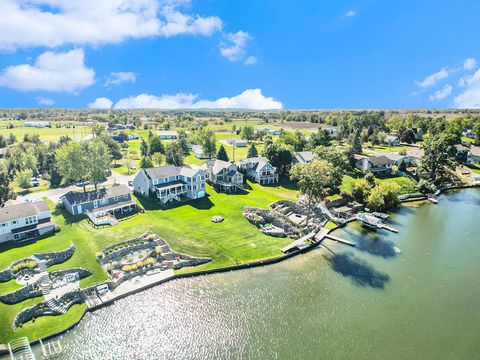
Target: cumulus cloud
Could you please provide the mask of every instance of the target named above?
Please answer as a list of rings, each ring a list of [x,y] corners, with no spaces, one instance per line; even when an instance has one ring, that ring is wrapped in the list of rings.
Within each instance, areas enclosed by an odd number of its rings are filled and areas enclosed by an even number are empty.
[[[249,57],[245,59],[244,64],[247,65],[253,65],[257,63],[257,58],[253,56],[249,56]]]
[[[84,63],[85,56],[83,50],[79,49],[75,49],[68,52],[58,53],[47,51],[38,56],[33,65],[27,64],[15,65],[5,68],[0,75],[0,86],[22,91],[38,91],[65,92],[77,92],[93,84],[95,80],[95,73],[91,68],[87,68]]]
[[[132,72],[111,72],[109,76],[105,82],[104,86],[119,85],[125,83],[134,83],[136,80],[136,74]]]
[[[98,98],[93,102],[88,105],[89,108],[94,109],[109,109],[112,107],[113,103],[111,100],[105,97],[101,97],[99,98]]]
[[[440,81],[448,77],[449,76],[449,72],[446,68],[442,68],[442,69],[435,73],[425,77],[422,81],[416,81],[417,85],[422,88],[426,88],[434,85]]]
[[[453,88],[450,84],[446,84],[442,89],[435,91],[431,96],[430,94],[429,99],[430,101],[439,100],[443,99],[447,97],[452,93],[453,89]]]
[[[251,37],[249,33],[240,30],[235,33],[229,33],[225,35],[225,40],[220,43],[220,53],[230,61],[235,62],[240,60],[244,57],[247,44]]]
[[[348,10],[344,15],[343,18],[348,17],[352,17],[356,15],[356,11],[355,11],[351,9],[352,10]]]
[[[53,99],[42,97],[37,97],[36,99],[39,104],[42,105],[47,106],[51,106],[55,104],[55,101]]]
[[[455,107],[460,108],[480,108],[480,70],[477,70],[471,77],[465,80],[465,87],[466,87],[465,91],[460,94],[454,98],[454,103]]]
[[[190,0],[32,0],[0,0],[0,11],[2,18],[0,25],[0,50],[11,50],[35,46],[56,47],[68,44],[86,44],[97,45],[107,43],[117,43],[129,38],[141,38],[153,36],[159,36],[168,37],[185,34],[195,34],[208,36],[222,28],[222,20],[215,16],[202,16],[197,14],[185,13],[181,11],[182,6],[188,4]]]
[[[474,58],[468,58],[464,61],[463,65],[463,69],[466,70],[473,70],[475,68],[476,64],[476,59]]]
[[[147,94],[142,94],[122,99],[115,104],[114,108],[124,109],[143,108],[169,109],[190,108],[198,108],[221,109],[233,108],[238,109],[255,109],[259,110],[274,109],[283,109],[282,103],[271,97],[264,96],[261,89],[248,89],[240,94],[232,97],[224,97],[213,101],[198,99],[198,95],[181,93],[173,95],[162,95],[158,96]]]

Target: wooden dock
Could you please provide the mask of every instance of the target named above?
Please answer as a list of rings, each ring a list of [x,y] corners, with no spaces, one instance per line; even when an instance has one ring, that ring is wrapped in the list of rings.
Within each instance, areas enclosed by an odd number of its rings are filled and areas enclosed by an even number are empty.
[[[324,236],[326,237],[325,238],[339,242],[350,246],[354,246],[356,245],[355,243],[338,237],[328,234]]]
[[[381,225],[379,225],[378,228],[383,229],[390,231],[394,233],[398,233],[398,230],[385,224]]]

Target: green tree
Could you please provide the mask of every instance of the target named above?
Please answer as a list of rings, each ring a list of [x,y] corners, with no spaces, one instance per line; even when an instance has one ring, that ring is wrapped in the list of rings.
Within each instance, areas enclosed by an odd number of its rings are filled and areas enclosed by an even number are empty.
[[[388,181],[384,181],[377,186],[372,189],[367,199],[367,205],[370,210],[377,211],[387,211],[392,209],[398,206],[399,202],[398,198],[400,191],[400,186],[394,182]]]
[[[400,134],[400,140],[401,142],[410,144],[415,143],[416,137],[415,139],[415,135],[412,129],[410,128],[408,129],[407,129]]]
[[[478,121],[475,125],[472,130],[473,130],[474,137],[475,139],[475,143],[476,145],[480,145],[480,121]]]
[[[5,148],[7,146],[7,142],[5,138],[1,133],[0,136],[0,148]]]
[[[332,188],[337,188],[341,184],[343,177],[347,171],[351,168],[349,160],[345,152],[337,149],[333,147],[319,146],[316,149],[316,154],[318,159],[322,159],[332,164],[333,166],[333,170],[335,173],[332,178],[336,180],[336,182],[332,184]]]
[[[331,144],[332,138],[330,132],[327,130],[319,128],[317,132],[312,134],[311,135],[309,139],[307,144],[307,148],[313,150],[319,146],[329,147]]]
[[[362,144],[360,134],[360,132],[357,128],[353,134],[351,144],[353,145],[351,145],[353,153],[357,154],[361,154],[362,152]]]
[[[140,145],[140,152],[142,157],[144,157],[148,155],[148,146],[145,140],[142,137]]]
[[[3,163],[0,162],[0,208],[4,205],[7,200],[15,198],[15,194],[12,189],[10,185],[10,180],[7,174],[7,170]]]
[[[88,158],[86,148],[86,146],[74,141],[65,144],[56,150],[56,155],[58,171],[62,177],[62,182],[66,184],[73,181],[84,181],[88,176]],[[83,190],[86,191],[85,183],[83,183]]]
[[[258,152],[256,147],[254,143],[252,143],[248,149],[247,158],[257,157],[258,156]]]
[[[152,158],[152,162],[153,162],[155,166],[162,166],[162,165],[166,160],[166,156],[160,153],[154,153],[151,158]]]
[[[26,189],[31,187],[31,178],[33,177],[33,173],[31,169],[24,169],[19,171],[17,171],[15,176],[15,180],[20,188]]]
[[[275,167],[280,175],[286,175],[291,165],[292,160],[293,156],[290,148],[284,145],[275,143],[271,143],[264,148],[263,152],[263,156],[269,159],[270,163]]]
[[[183,150],[178,141],[172,141],[167,147],[165,156],[166,158],[166,162],[173,165],[178,166],[182,166],[184,163],[184,159]]]
[[[151,155],[157,152],[159,152],[163,154],[165,153],[165,148],[159,136],[155,135],[152,135],[149,139],[148,150],[149,148],[149,154]]]
[[[244,126],[241,133],[242,138],[243,138],[249,141],[253,140],[255,135],[254,134],[254,130],[253,126]]]
[[[455,141],[454,137],[448,134],[441,134],[439,135],[431,136],[424,140],[421,147],[424,149],[424,155],[421,160],[420,167],[423,171],[429,172],[431,180],[435,183],[438,175],[444,176],[449,169],[454,169],[455,165],[456,148],[454,147]]]
[[[295,181],[297,181],[301,194],[307,198],[307,214],[306,225],[309,221],[313,202],[321,201],[321,197],[329,193],[331,184],[334,179],[332,179],[333,165],[322,159],[316,160],[310,163],[303,163],[297,164],[290,169],[290,178]]]
[[[111,159],[112,157],[109,149],[103,141],[95,139],[89,146],[87,151],[88,161],[88,175],[89,179],[94,185],[97,191],[98,184],[106,180],[108,173],[111,169]]]
[[[219,160],[225,161],[229,161],[229,159],[227,153],[223,144],[222,145],[221,144],[217,153],[216,158]]]
[[[112,138],[105,133],[104,132],[99,134],[97,138],[103,142],[108,148],[110,155],[111,159],[113,159],[116,165],[116,161],[122,159],[122,153],[120,144]]]
[[[140,168],[144,169],[148,168],[152,168],[154,166],[152,160],[150,156],[144,156],[141,158],[140,165],[139,163]]]
[[[369,195],[372,188],[373,188],[374,184],[371,183],[364,179],[359,179],[354,181],[352,188],[352,195],[356,201],[362,204],[364,204]]]
[[[200,143],[203,149],[203,152],[206,157],[211,158],[215,157],[216,153],[216,140],[215,133],[211,130],[203,130],[203,128],[200,132],[200,138],[199,136]]]

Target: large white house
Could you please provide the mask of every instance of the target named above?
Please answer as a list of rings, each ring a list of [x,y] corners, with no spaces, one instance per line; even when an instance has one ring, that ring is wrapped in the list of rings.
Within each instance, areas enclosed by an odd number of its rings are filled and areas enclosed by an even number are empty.
[[[205,172],[200,169],[195,169],[187,166],[179,167],[169,165],[160,167],[143,169],[137,172],[133,181],[134,192],[145,197],[153,196],[163,204],[173,201],[183,201],[191,199],[203,198],[206,194],[206,181]]]
[[[213,185],[218,189],[228,192],[232,192],[243,189],[243,175],[238,170],[236,164],[216,159],[213,159],[206,162],[200,166],[201,170],[205,171],[207,181]]]
[[[0,209],[0,243],[8,241],[19,241],[33,238],[47,234],[55,231],[55,225],[51,218],[51,213],[47,204],[45,201],[38,201],[34,202],[28,202],[16,204],[8,204]]]
[[[255,157],[243,159],[236,163],[239,168],[244,170],[247,176],[251,178],[258,183],[263,184],[272,184],[278,181],[278,174],[275,167],[271,165],[266,157]]]

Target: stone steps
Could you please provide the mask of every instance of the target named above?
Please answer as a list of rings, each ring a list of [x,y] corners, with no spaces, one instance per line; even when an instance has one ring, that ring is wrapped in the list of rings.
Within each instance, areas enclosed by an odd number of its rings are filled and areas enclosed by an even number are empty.
[[[47,301],[48,306],[55,311],[63,314],[67,312],[67,309],[59,302],[55,299],[51,299]]]

